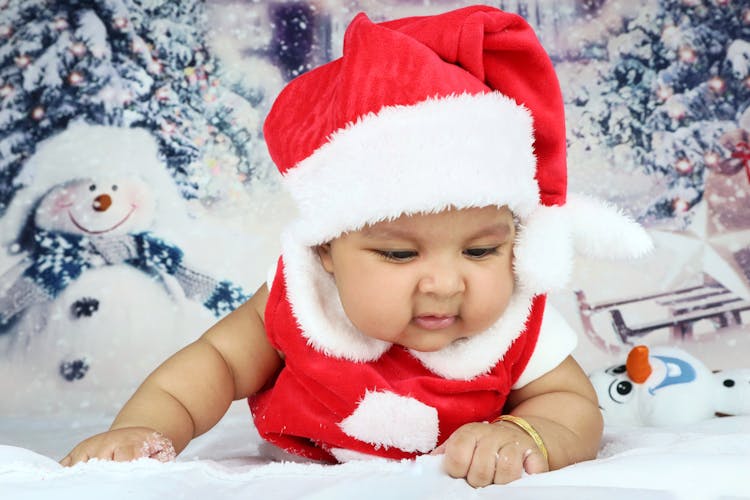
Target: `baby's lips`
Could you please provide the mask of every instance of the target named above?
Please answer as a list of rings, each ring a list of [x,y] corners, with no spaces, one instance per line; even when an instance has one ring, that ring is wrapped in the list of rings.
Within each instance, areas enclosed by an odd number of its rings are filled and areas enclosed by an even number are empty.
[[[452,316],[421,315],[414,318],[413,322],[418,326],[426,330],[438,330],[450,327],[456,322],[458,316]]]

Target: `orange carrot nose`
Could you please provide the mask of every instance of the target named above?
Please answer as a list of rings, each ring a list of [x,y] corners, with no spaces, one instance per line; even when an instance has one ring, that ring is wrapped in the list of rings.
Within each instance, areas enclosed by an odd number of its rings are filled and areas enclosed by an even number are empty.
[[[102,194],[97,196],[94,201],[92,205],[95,210],[101,212],[105,211],[111,206],[112,202],[111,197],[107,194]]]
[[[640,384],[646,381],[652,372],[652,367],[651,367],[648,359],[649,353],[648,347],[644,345],[640,345],[635,347],[629,352],[626,363],[626,368],[629,378],[633,381]]]

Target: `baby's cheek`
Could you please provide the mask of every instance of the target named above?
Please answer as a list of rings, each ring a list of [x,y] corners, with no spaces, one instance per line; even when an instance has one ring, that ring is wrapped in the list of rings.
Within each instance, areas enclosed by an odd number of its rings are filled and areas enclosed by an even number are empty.
[[[505,296],[497,294],[493,294],[483,296],[472,302],[466,304],[462,312],[462,318],[469,328],[477,332],[485,330],[490,327],[501,318],[507,308],[509,300]]]
[[[392,335],[403,329],[404,325],[398,326],[404,323],[408,323],[410,317],[406,318],[404,314],[405,306],[399,307],[392,297],[387,294],[371,293],[360,293],[349,297],[348,301],[344,305],[344,309],[350,320],[358,330],[371,337],[387,340]]]

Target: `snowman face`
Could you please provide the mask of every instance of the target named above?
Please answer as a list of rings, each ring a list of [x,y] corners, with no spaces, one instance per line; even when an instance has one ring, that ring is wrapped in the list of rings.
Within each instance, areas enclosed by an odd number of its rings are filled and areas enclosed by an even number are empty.
[[[639,421],[637,399],[636,395],[640,388],[637,384],[631,381],[627,374],[625,365],[615,365],[604,370],[595,372],[590,375],[590,379],[595,389],[605,422],[609,424],[635,424]]]
[[[616,365],[590,375],[590,379],[596,391],[604,419],[606,424],[647,425],[668,425],[694,422],[712,416],[712,394],[715,390],[706,367],[689,354],[675,348],[661,347],[652,351],[648,358],[650,372],[642,383],[637,383],[632,380],[625,365]]]
[[[79,179],[56,186],[44,196],[35,214],[36,225],[41,228],[91,236],[102,235],[114,235],[146,230],[152,223],[155,211],[154,195],[148,185],[138,178],[118,179]]]

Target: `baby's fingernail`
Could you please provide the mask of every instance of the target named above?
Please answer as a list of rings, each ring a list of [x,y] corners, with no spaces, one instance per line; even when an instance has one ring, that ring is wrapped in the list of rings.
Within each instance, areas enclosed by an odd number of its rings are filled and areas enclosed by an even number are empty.
[[[533,452],[533,450],[529,448],[530,449],[525,450],[524,454],[523,455],[523,459],[525,459],[529,457]]]

